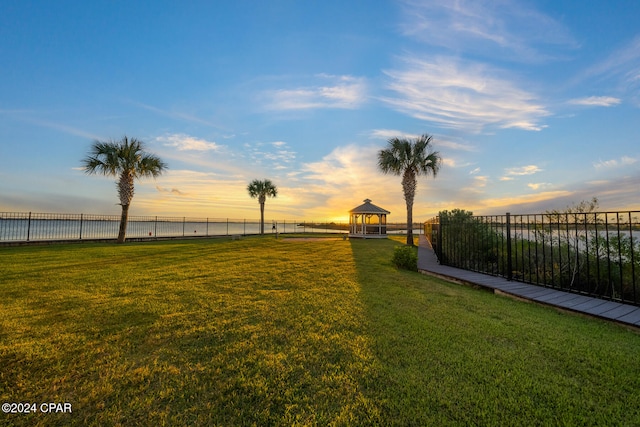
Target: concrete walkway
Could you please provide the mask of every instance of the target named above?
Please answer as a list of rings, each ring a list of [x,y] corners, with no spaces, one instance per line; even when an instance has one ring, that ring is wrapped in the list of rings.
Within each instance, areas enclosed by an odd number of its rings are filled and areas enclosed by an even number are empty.
[[[497,293],[502,293],[543,304],[608,320],[635,327],[640,328],[640,307],[633,306],[543,287],[509,280],[503,278],[447,266],[440,265],[434,252],[429,242],[424,235],[420,235],[418,254],[418,268],[420,272],[442,278],[446,280],[483,287],[492,290]]]

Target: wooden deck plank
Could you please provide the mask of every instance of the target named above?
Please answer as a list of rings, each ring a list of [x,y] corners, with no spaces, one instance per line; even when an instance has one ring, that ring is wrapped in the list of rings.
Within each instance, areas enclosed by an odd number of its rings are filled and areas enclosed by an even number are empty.
[[[543,297],[538,298],[539,301],[547,303],[552,303],[556,300],[562,300],[567,299],[567,293],[555,290],[552,289],[553,292]]]
[[[616,303],[610,302],[611,305],[615,304],[615,307],[606,312],[607,316],[609,316],[613,318],[618,318],[626,315],[637,309],[637,307],[626,305],[620,303]]]
[[[594,309],[607,303],[607,301],[596,299],[590,298],[590,299],[584,302],[577,305],[573,306],[573,309],[588,312],[590,313],[594,311]]]
[[[561,304],[567,301],[575,299],[578,295],[574,294],[567,293],[562,291],[556,291],[557,293],[555,298],[547,300],[546,303],[553,305]]]
[[[640,308],[637,308],[637,309],[627,314],[616,319],[618,321],[632,324],[636,325],[640,325]]]

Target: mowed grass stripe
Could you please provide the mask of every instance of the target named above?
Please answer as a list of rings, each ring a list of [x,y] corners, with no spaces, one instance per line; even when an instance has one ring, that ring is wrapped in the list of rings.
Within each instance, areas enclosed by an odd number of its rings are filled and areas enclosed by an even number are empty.
[[[0,414],[11,425],[507,425],[533,424],[554,425],[632,425],[640,423],[640,336],[612,324],[556,312],[551,309],[515,301],[394,268],[390,261],[397,241],[290,240],[255,237],[237,241],[215,240],[153,242],[121,245],[101,244],[0,248],[0,394],[2,401],[72,402],[73,414]]]

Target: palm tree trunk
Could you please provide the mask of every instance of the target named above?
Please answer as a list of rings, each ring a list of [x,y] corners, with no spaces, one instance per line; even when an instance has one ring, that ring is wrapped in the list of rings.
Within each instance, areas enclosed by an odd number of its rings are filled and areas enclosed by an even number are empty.
[[[117,243],[124,243],[126,238],[126,231],[128,219],[128,215],[129,205],[122,205],[122,210],[119,228],[118,238],[117,239]]]
[[[411,170],[407,169],[404,174],[402,182],[404,197],[406,202],[407,212],[407,239],[406,244],[412,246],[414,245],[413,238],[413,227],[412,210],[415,196],[415,192],[417,184],[416,177],[415,173]]]
[[[260,234],[264,234],[264,207],[265,203],[261,201],[260,205],[261,221]]]
[[[414,246],[413,236],[412,215],[412,204],[407,203],[407,238],[406,245]]]
[[[130,170],[124,170],[121,175],[118,184],[118,189],[119,197],[121,202],[122,210],[117,243],[124,243],[126,238],[126,231],[128,219],[128,213],[131,201],[134,194],[134,178]]]

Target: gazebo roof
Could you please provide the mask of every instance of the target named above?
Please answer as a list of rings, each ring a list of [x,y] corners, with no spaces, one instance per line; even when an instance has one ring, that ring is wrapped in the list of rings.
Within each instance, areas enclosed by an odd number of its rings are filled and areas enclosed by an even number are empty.
[[[371,203],[371,199],[365,199],[363,204],[350,210],[349,213],[366,214],[390,214],[390,212],[382,208]]]

